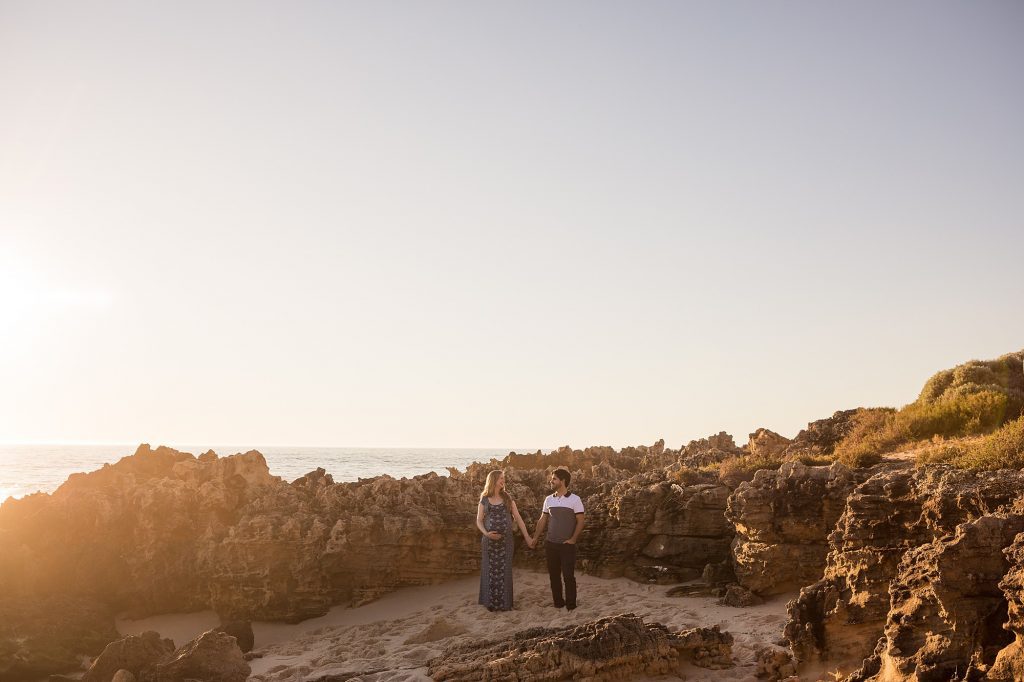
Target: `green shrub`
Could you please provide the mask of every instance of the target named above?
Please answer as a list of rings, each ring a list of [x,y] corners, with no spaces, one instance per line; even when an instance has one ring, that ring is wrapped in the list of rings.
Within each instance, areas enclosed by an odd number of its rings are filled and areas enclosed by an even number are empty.
[[[893,452],[911,443],[936,437],[959,438],[992,433],[1001,426],[1021,417],[1024,406],[1024,370],[1022,366],[1022,353],[1012,353],[990,361],[973,361],[937,373],[927,381],[917,400],[898,411],[887,409],[861,409],[854,417],[854,425],[835,449],[836,458],[847,465],[857,467],[876,463],[884,454]],[[956,453],[943,446],[926,447],[922,458],[945,458],[959,461]]]
[[[918,455],[917,460],[918,464],[948,463],[961,468],[987,470],[1024,468],[1024,416],[1004,425],[1000,428],[983,437],[971,440],[951,443],[940,443],[924,449]]]
[[[880,461],[882,454],[891,450],[903,441],[903,436],[897,433],[896,410],[892,408],[859,408],[853,418],[853,426],[847,434],[836,446],[834,451],[835,459],[850,467],[858,467],[869,466]]]

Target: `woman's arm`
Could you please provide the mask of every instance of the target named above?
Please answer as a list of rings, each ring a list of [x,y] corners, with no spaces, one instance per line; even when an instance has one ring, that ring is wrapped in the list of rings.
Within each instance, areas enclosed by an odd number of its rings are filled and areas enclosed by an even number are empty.
[[[521,516],[518,510],[516,503],[513,500],[512,505],[512,510],[513,516],[519,527],[524,538],[529,541],[531,537]]]
[[[495,531],[487,531],[487,530],[484,524],[484,514],[485,512],[482,500],[478,505],[476,520],[476,525],[482,534],[492,540],[497,540],[501,538],[501,534]]]

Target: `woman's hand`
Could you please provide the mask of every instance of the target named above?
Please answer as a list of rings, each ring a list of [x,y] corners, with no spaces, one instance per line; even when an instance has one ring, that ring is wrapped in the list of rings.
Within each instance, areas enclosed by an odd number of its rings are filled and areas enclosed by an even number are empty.
[[[527,536],[526,541],[526,543],[530,549],[533,549],[536,545],[536,539],[531,537]]]
[[[503,537],[501,533],[494,531],[485,532],[485,536],[494,541],[499,540]]]

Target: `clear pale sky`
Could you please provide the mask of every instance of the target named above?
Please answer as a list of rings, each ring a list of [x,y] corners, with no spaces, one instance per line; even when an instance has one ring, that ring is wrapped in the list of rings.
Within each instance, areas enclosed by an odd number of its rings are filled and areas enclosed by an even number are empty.
[[[1024,8],[1020,2],[749,3],[627,2],[104,3],[0,2],[0,442],[152,442],[363,446],[530,447],[680,443],[725,429],[741,440],[761,425],[791,436],[809,421],[857,405],[900,405],[913,400],[930,373],[972,358],[987,358],[1024,347]]]

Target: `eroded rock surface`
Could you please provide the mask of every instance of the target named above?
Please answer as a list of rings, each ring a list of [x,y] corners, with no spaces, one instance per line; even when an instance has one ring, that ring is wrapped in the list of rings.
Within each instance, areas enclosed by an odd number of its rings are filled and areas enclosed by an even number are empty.
[[[677,670],[684,661],[705,668],[731,667],[732,636],[715,628],[699,628],[676,633],[670,632],[660,624],[647,624],[634,614],[626,614],[564,629],[536,628],[520,632],[506,640],[460,645],[429,661],[428,673],[435,680],[457,682],[481,680],[515,680],[519,682],[566,679],[625,679],[631,676],[668,674]]]
[[[178,682],[192,679],[207,682],[245,682],[251,670],[244,660],[235,638],[223,632],[208,631],[176,650],[171,640],[162,638],[158,633],[150,631],[138,636],[127,636],[108,645],[85,674],[82,682],[112,682],[130,675],[139,682]]]
[[[1015,514],[992,514],[959,525],[952,537],[938,538],[931,543],[908,551],[902,558],[890,587],[890,607],[879,652],[865,666],[865,672],[877,669],[882,680],[981,679],[995,660],[996,654],[1014,638],[1002,628],[1007,619],[1006,601],[999,585],[1009,566],[1003,551],[1024,528],[1024,516]]]
[[[75,474],[52,495],[35,495],[3,504],[0,516],[0,613],[18,598],[30,604],[49,594],[87,600],[103,608],[106,632],[97,639],[81,634],[62,659],[46,658],[40,674],[67,669],[80,654],[95,655],[112,639],[112,612],[124,611],[135,619],[158,613],[214,609],[224,622],[259,619],[294,622],[324,614],[334,604],[362,604],[400,587],[431,584],[479,571],[479,535],[473,517],[487,471],[501,466],[529,528],[535,527],[552,466],[563,463],[573,471],[572,488],[587,505],[587,526],[577,547],[580,571],[659,582],[699,577],[707,566],[728,560],[732,529],[722,513],[730,490],[713,483],[682,485],[670,481],[665,468],[635,473],[655,460],[677,461],[678,452],[666,451],[661,441],[653,446],[613,451],[609,449],[559,450],[549,459],[512,455],[504,461],[473,465],[446,478],[432,474],[399,480],[384,476],[352,483],[336,483],[322,468],[290,483],[270,474],[263,456],[256,451],[222,458],[211,452],[196,457],[170,449],[141,446],[135,454],[89,474]],[[544,568],[543,548],[530,551],[518,540],[516,564]],[[32,657],[13,658],[0,648],[0,672]],[[95,627],[87,618],[66,628],[73,633]],[[516,465],[545,466],[522,470]]]
[[[860,475],[838,463],[828,466],[806,466],[798,462],[786,462],[777,471],[759,470],[752,481],[741,483],[727,502],[726,517],[737,529],[732,548],[735,574],[740,585],[762,596],[785,593],[818,580],[822,574],[828,549],[828,535],[845,509],[847,496],[856,484]]]
[[[1020,472],[970,472],[939,465],[923,468],[883,468],[854,489],[847,501],[846,508],[829,539],[830,550],[822,579],[802,589],[798,598],[791,603],[786,635],[799,662],[827,661],[844,670],[859,668],[863,659],[882,655],[887,645],[882,641],[891,607],[897,606],[892,618],[903,618],[902,611],[918,608],[909,602],[921,599],[938,604],[935,594],[908,595],[898,579],[903,565],[907,584],[930,565],[940,565],[946,576],[938,588],[943,600],[959,588],[965,595],[981,589],[962,576],[956,577],[948,558],[981,541],[986,524],[967,528],[957,540],[957,526],[1007,509],[1024,489],[1024,475]],[[894,644],[888,659],[895,667],[897,658],[914,655],[906,645]],[[957,628],[971,628],[971,617],[955,612],[951,614]],[[906,637],[894,621],[892,632],[897,641],[905,641]],[[941,649],[960,646],[951,640],[948,644],[934,642],[928,648]],[[1000,579],[990,575],[981,582]],[[865,668],[864,675],[876,674]],[[999,571],[990,565],[986,571]],[[1000,548],[992,549],[998,557]]]

